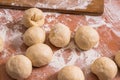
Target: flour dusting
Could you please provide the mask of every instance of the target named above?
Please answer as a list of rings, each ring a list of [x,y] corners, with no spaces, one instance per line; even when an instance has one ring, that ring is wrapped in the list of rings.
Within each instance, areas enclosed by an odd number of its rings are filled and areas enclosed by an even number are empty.
[[[41,27],[47,32],[51,31],[51,29],[49,25],[47,24],[46,24]]]
[[[73,0],[75,1],[71,0],[51,0],[47,1],[49,0],[45,0],[42,2],[37,2],[35,5],[35,7],[46,8],[58,9],[62,9],[60,8],[69,10],[82,9],[86,9],[88,5],[93,1],[91,0]]]
[[[4,9],[5,15],[4,16],[8,22],[6,23],[10,22],[14,21],[13,20],[12,16],[8,10]]]
[[[62,55],[64,50],[65,49],[61,49],[56,51],[55,50],[53,57],[53,58],[50,64],[49,65],[55,68],[60,69],[65,66],[65,62]]]
[[[4,41],[5,41],[7,34],[8,28],[4,25],[0,25],[0,36],[3,40]]]
[[[79,51],[80,55],[78,55],[76,50],[77,48],[74,42],[72,40],[69,45],[66,47],[61,49],[54,52],[54,56],[53,59],[49,65],[59,70],[60,69],[64,67],[64,66],[71,65],[75,65],[75,64],[77,60],[84,61],[84,64],[82,64],[81,68],[90,68],[90,66],[93,62],[94,60],[100,57],[101,57],[100,52],[99,54],[96,50],[92,49],[87,51],[81,51],[80,49],[80,53]],[[66,61],[64,60],[63,53],[65,54],[64,51],[68,49],[70,49],[71,50],[70,55],[69,57],[68,55],[67,62],[66,64]]]
[[[87,67],[91,65],[97,58],[101,57],[100,52],[99,54],[96,50],[92,49],[90,50],[81,52],[80,54],[81,54],[79,58],[80,60],[84,60],[86,62],[81,66],[86,67]]]
[[[103,16],[85,16],[87,21],[88,21],[88,25],[92,27],[97,28],[102,26],[105,25],[110,28],[112,27],[112,24],[105,22],[105,19],[101,17]]]

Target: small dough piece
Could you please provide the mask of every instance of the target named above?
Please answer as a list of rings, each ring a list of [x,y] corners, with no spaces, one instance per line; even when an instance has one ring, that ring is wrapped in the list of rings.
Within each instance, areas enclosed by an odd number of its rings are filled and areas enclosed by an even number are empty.
[[[84,75],[82,71],[79,67],[73,66],[66,66],[60,70],[58,74],[58,80],[85,80],[85,79]]]
[[[38,27],[32,27],[28,29],[23,35],[23,40],[26,45],[29,46],[33,45],[37,43],[43,43],[45,40],[45,32],[42,28]]]
[[[120,68],[120,51],[118,51],[115,56],[115,61]]]
[[[42,11],[40,9],[34,8],[29,8],[31,9],[26,10],[23,16],[23,23],[27,28],[35,26],[38,26],[39,27],[43,25],[45,21],[45,18]]]
[[[3,50],[4,44],[3,40],[0,36],[0,52]]]
[[[30,60],[25,56],[21,55],[15,55],[17,56],[13,56],[7,61],[6,66],[6,70],[9,76],[10,76],[15,79],[22,79],[27,78],[31,75],[32,69],[32,64]]]
[[[82,26],[81,28],[80,26],[76,32],[75,37],[75,41],[78,47],[83,50],[88,50],[94,47],[99,41],[99,35],[97,31],[91,27],[89,26]]]
[[[113,80],[113,79],[116,75],[118,70],[117,67],[117,66],[114,62],[114,61],[109,58],[105,57],[101,57],[101,58],[96,59],[92,65],[91,66],[91,71],[95,74],[97,75],[100,80]]]
[[[69,28],[63,24],[59,23],[55,24],[55,25],[50,32],[49,37],[50,42],[55,46],[58,47],[64,47],[68,45],[70,41],[71,32]]]
[[[28,48],[26,52],[26,56],[32,61],[32,65],[35,67],[39,67],[49,64],[51,61],[53,56],[53,52],[51,48],[47,45],[45,44],[40,43],[36,44]]]

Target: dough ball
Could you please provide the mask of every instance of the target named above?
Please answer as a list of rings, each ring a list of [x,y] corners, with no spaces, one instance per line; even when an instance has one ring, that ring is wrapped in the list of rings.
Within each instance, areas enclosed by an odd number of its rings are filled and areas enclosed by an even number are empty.
[[[45,20],[45,18],[42,11],[39,9],[35,8],[31,8],[27,10],[26,10],[23,16],[23,24],[27,27],[38,26],[42,26],[44,24]]]
[[[118,51],[115,56],[115,61],[120,68],[120,51]]]
[[[3,40],[0,36],[0,52],[3,50],[4,44]]]
[[[53,51],[52,50],[48,45],[40,43],[36,44],[28,48],[26,52],[26,56],[32,61],[33,66],[38,67],[39,67],[49,64],[52,59],[53,55]]]
[[[49,34],[49,39],[52,44],[57,47],[64,47],[69,44],[70,40],[71,32],[69,28],[63,24],[59,23],[55,24],[55,25],[52,29]]]
[[[13,56],[7,61],[6,66],[6,70],[9,76],[10,76],[15,79],[23,79],[29,77],[32,71],[32,64],[30,60],[26,57],[22,55],[15,55],[17,56]]]
[[[79,27],[75,34],[75,41],[78,47],[83,50],[88,50],[94,47],[99,41],[99,35],[97,31],[91,27],[87,26],[81,26],[83,27]]]
[[[23,39],[24,43],[28,46],[30,46],[37,43],[43,43],[45,40],[45,32],[42,28],[36,27],[32,27],[28,29],[23,35]]]
[[[91,71],[95,74],[97,75],[100,80],[113,80],[113,79],[116,75],[118,70],[116,65],[113,60],[112,60],[109,58],[105,57],[101,57],[101,58],[96,59],[92,65],[91,66]]]
[[[58,76],[58,80],[85,80],[85,79],[84,75],[82,71],[79,67],[73,66],[67,66],[63,68],[59,71]]]

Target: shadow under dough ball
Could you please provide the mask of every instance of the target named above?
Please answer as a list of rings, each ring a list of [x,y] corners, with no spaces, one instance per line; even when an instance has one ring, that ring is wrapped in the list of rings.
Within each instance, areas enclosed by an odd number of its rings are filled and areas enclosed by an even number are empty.
[[[15,79],[21,79],[28,78],[30,75],[32,71],[32,64],[30,60],[25,56],[21,55],[17,55],[15,56],[9,57],[11,58],[7,61],[6,66],[6,70],[9,76],[10,76]]]
[[[53,52],[51,48],[47,45],[45,44],[40,43],[33,45],[27,49],[26,53],[24,54],[32,61],[32,65],[35,67],[39,67],[49,64],[51,61],[53,56]]]
[[[51,43],[52,44],[57,47],[64,47],[68,45],[70,41],[71,33],[70,29],[68,27],[61,23],[56,23],[58,24],[55,24],[49,34],[49,40]]]
[[[31,8],[27,10],[26,9],[23,15],[23,19],[22,19],[24,26],[28,28],[34,26],[39,26],[39,27],[43,25],[45,21],[45,18],[43,12],[39,9],[35,8]]]
[[[58,78],[57,76],[58,80],[85,80],[85,79],[84,75],[82,71],[79,67],[73,66],[66,66],[62,68],[58,73]]]
[[[114,61],[109,58],[105,57],[101,57],[97,59],[96,59],[92,65],[91,66],[91,70],[96,76],[97,74],[97,77],[101,80],[113,80],[116,75],[118,70],[117,67],[117,66]]]
[[[115,56],[115,61],[120,68],[120,51],[118,51]]]
[[[31,28],[27,29],[27,31],[25,31],[24,35],[23,33],[23,39],[24,43],[28,46],[31,46],[37,43],[43,43],[45,40],[45,35],[46,37],[45,32],[42,28],[38,27],[29,27]]]
[[[91,27],[89,26],[81,26],[83,27],[79,27],[75,34],[75,41],[78,47],[83,50],[88,50],[94,47],[99,41],[99,35],[97,31]]]

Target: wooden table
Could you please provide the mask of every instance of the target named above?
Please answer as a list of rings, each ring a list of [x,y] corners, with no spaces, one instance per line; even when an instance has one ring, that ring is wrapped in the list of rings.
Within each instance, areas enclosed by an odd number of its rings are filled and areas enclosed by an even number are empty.
[[[71,31],[72,31],[72,35],[70,44],[67,47],[63,48],[57,48],[53,46],[49,43],[48,38],[47,38],[45,43],[49,45],[54,51],[54,58],[50,64],[46,66],[39,68],[33,68],[33,70],[31,76],[27,79],[24,80],[57,80],[57,73],[63,66],[68,65],[75,65],[80,67],[83,71],[87,80],[98,80],[96,76],[95,75],[91,73],[90,68],[91,63],[97,58],[102,56],[106,56],[111,58],[114,59],[114,56],[117,51],[120,50],[120,5],[120,0],[105,0],[105,4],[104,13],[102,16],[98,16],[80,15],[73,15],[67,14],[53,13],[45,12],[46,19],[45,23],[43,27],[46,31],[48,36],[50,29],[55,23],[60,22],[70,27]],[[0,80],[14,80],[6,74],[5,68],[5,64],[9,57],[13,55],[24,54],[27,48],[27,47],[23,42],[22,38],[22,34],[25,32],[26,28],[22,25],[22,21],[23,11],[18,10],[6,9],[0,9],[0,35],[4,40],[4,49],[0,54]],[[100,40],[99,45],[88,51],[82,51],[78,49],[74,42],[73,37],[76,30],[79,26],[83,26],[84,25],[90,25],[90,26],[95,28],[99,33],[100,37]],[[119,71],[115,79],[113,80],[120,80],[120,71]]]

